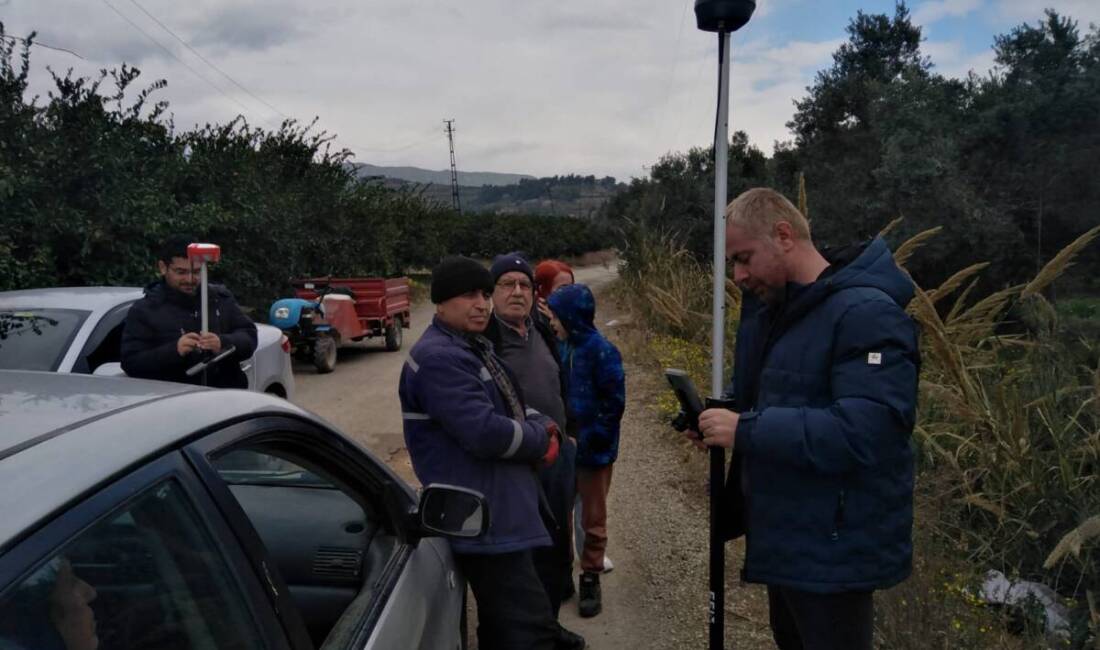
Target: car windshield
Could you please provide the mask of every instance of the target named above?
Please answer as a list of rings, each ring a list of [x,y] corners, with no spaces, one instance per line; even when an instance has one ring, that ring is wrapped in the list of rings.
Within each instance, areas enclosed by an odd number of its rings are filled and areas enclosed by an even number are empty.
[[[76,333],[89,314],[85,311],[62,309],[0,310],[0,369],[38,370],[51,371],[56,370]]]

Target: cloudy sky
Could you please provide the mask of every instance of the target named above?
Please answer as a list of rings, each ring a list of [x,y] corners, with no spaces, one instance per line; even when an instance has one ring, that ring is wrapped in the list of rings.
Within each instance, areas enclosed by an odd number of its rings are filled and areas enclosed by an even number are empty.
[[[544,175],[571,173],[611,175],[623,180],[647,174],[644,168],[664,153],[707,144],[713,131],[717,37],[695,29],[692,0],[189,0],[0,0],[0,19],[10,36],[37,31],[41,43],[71,50],[84,58],[37,47],[32,56],[34,91],[43,94],[49,90],[46,66],[87,75],[125,61],[142,69],[145,82],[166,78],[169,86],[156,96],[169,101],[178,128],[245,115],[252,124],[272,126],[288,116],[307,122],[314,118],[361,162],[443,169],[449,164],[442,119],[454,118],[459,170],[511,172]],[[753,143],[770,152],[775,141],[789,139],[785,125],[816,71],[827,66],[856,10],[893,13],[893,0],[759,0],[756,15],[746,28],[734,35],[730,128],[747,130]],[[915,21],[924,26],[925,50],[942,73],[959,76],[990,69],[992,37],[1024,21],[1036,23],[1046,5],[1087,24],[1100,21],[1100,1],[1089,0],[913,0],[910,5]]]

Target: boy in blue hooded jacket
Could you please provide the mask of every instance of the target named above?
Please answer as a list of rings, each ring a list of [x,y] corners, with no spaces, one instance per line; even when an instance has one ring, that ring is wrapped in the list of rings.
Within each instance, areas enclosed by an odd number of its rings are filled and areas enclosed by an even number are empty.
[[[568,408],[574,417],[577,430],[577,491],[581,499],[582,523],[585,534],[584,548],[580,549],[582,574],[580,580],[578,606],[582,617],[596,616],[601,611],[601,595],[599,582],[607,541],[606,518],[606,500],[619,445],[620,423],[625,407],[625,380],[620,352],[594,327],[595,301],[591,290],[584,285],[574,284],[562,287],[549,296],[548,304],[567,334],[562,368],[568,375]]]

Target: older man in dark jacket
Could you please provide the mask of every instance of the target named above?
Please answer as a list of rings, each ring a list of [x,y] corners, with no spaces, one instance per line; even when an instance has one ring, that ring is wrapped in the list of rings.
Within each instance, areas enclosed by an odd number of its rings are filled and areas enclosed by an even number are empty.
[[[558,341],[550,325],[535,307],[534,270],[522,255],[514,252],[498,256],[489,268],[495,285],[492,297],[493,313],[484,335],[514,376],[527,404],[554,419],[560,429],[568,431],[566,382],[558,352]],[[575,472],[576,446],[571,438],[565,437],[556,462],[539,470],[539,479],[553,518],[546,523],[554,545],[534,551],[535,567],[550,599],[552,613],[557,618],[562,600],[571,589],[573,556],[570,529],[575,493]],[[560,650],[577,650],[585,646],[585,639],[561,626],[556,647]]]
[[[560,443],[559,429],[551,418],[525,406],[514,379],[482,334],[490,320],[490,298],[494,285],[489,271],[469,258],[448,258],[432,271],[431,299],[437,306],[436,317],[412,350],[402,372],[399,389],[406,443],[416,475],[423,485],[436,482],[462,486],[481,492],[488,501],[490,526],[484,537],[450,541],[457,562],[471,586],[478,605],[478,640],[481,649],[554,649],[559,630],[551,614],[549,600],[533,566],[532,549],[552,544],[541,516],[537,467],[555,462]]]
[[[735,450],[726,488],[729,536],[748,535],[743,579],[768,585],[771,624],[777,645],[783,650],[871,649],[874,590],[898,584],[911,572],[913,457],[909,442],[914,425],[920,359],[916,326],[903,310],[914,294],[911,281],[897,266],[881,238],[863,246],[821,255],[810,240],[808,223],[791,203],[773,190],[758,188],[742,194],[728,206],[726,252],[744,297],[735,355],[733,410],[709,409],[700,416],[701,446],[718,445]]]
[[[255,325],[241,310],[230,291],[221,285],[210,284],[208,294],[210,332],[201,332],[201,302],[198,287],[199,268],[192,265],[187,256],[187,246],[194,240],[186,236],[174,236],[165,243],[158,256],[158,268],[163,278],[145,287],[145,296],[136,302],[128,312],[121,340],[121,364],[124,371],[132,377],[196,384],[204,382],[204,374],[188,377],[185,370],[230,346],[235,348],[234,353],[205,372],[206,385],[222,388],[248,388],[248,379],[239,363],[251,358],[257,346],[257,330]]]

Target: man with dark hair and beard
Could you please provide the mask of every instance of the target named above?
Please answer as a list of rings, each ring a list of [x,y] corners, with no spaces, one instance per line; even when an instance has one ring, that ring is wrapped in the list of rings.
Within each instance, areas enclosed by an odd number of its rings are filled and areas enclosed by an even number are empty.
[[[235,348],[234,354],[206,369],[206,385],[221,388],[248,388],[247,377],[238,364],[252,357],[257,345],[257,330],[255,325],[241,310],[231,293],[222,285],[210,284],[208,289],[209,331],[201,331],[201,313],[198,266],[192,264],[187,255],[187,247],[194,239],[179,234],[168,239],[159,251],[157,265],[162,278],[145,287],[145,296],[134,304],[128,312],[121,340],[121,366],[130,377],[198,384],[203,382],[203,374],[187,377],[187,369],[230,346]]]

